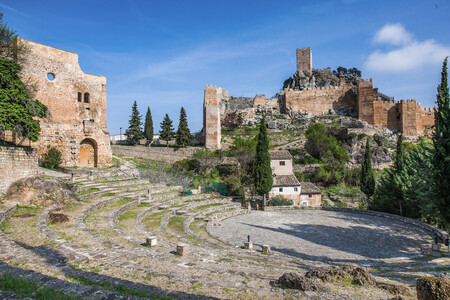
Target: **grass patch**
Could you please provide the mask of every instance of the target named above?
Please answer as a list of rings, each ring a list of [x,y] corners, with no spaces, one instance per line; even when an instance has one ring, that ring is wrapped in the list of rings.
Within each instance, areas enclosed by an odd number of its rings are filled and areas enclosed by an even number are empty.
[[[209,204],[197,207],[191,210],[192,212],[196,212],[212,207],[224,205],[224,203],[212,203],[210,204]]]
[[[35,299],[55,300],[78,299],[78,298],[72,295],[67,295],[63,293],[59,292],[48,287],[22,278],[17,278],[7,274],[3,275],[0,275],[0,290],[12,292],[22,297],[27,297]]]
[[[172,229],[179,234],[184,234],[183,227],[183,223],[186,218],[186,216],[174,216],[169,220],[168,225],[168,227]]]
[[[87,285],[93,287],[105,290],[107,290],[123,294],[129,296],[142,297],[152,299],[172,299],[166,296],[154,295],[142,290],[134,289],[129,288],[122,284],[114,284],[110,282],[96,282],[84,277],[77,277],[66,275],[66,280],[83,285]]]
[[[151,214],[144,218],[143,223],[146,229],[147,228],[159,227],[161,222],[162,217],[168,212],[171,210],[161,210]]]
[[[138,211],[137,211],[130,210],[126,211],[122,214],[118,216],[118,220],[121,221],[126,220],[132,218],[136,218],[136,217],[138,213]]]
[[[102,197],[111,197],[117,195],[114,193],[106,193],[101,196]]]
[[[329,195],[331,193],[341,197],[352,199],[360,198],[362,195],[361,191],[359,189],[346,186],[335,185],[337,186],[332,186],[323,190]]]
[[[96,188],[90,188],[90,189],[82,191],[77,195],[85,195],[100,191],[100,189]]]

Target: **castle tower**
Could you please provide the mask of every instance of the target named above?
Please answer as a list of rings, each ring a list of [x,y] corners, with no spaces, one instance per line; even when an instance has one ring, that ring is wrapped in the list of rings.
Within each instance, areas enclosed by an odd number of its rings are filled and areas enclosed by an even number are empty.
[[[205,134],[205,147],[213,151],[221,149],[221,130],[220,107],[220,100],[228,95],[227,91],[223,88],[210,86],[206,85],[204,95],[204,119],[203,130]]]
[[[307,47],[305,48],[296,49],[297,67],[297,71],[312,71],[312,55],[311,48]]]
[[[373,87],[372,79],[368,80],[364,79],[358,80],[357,104],[358,102],[358,118],[361,120],[366,122],[371,125],[375,125],[374,112],[374,103],[376,96]]]

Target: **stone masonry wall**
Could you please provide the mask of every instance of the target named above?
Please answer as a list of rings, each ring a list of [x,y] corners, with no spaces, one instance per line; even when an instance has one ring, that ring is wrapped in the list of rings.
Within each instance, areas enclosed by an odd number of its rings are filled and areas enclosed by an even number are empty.
[[[10,185],[14,182],[22,178],[38,175],[38,163],[36,150],[28,147],[10,147],[0,146],[0,196],[5,193]]]
[[[113,145],[112,148],[113,153],[115,154],[134,157],[155,160],[159,160],[171,163],[181,160],[191,158],[193,154],[196,150],[195,148],[175,148],[157,147],[129,146],[117,145]]]
[[[204,125],[203,127],[205,135],[205,146],[213,151],[221,148],[220,141],[221,143],[221,127],[220,104],[220,100],[223,98],[228,97],[228,92],[224,89],[219,87],[211,86],[206,85],[204,95]]]
[[[328,113],[329,109],[338,110],[344,108],[357,110],[357,102],[356,95],[353,91],[351,85],[344,84],[341,86],[319,87],[315,88],[310,88],[300,91],[288,89],[283,90],[281,94],[284,99],[284,108],[296,111],[308,111],[309,113],[316,114]]]
[[[297,71],[301,71],[306,70],[311,71],[312,69],[312,54],[310,46],[305,48],[301,48],[296,50],[297,66]]]
[[[101,167],[109,167],[112,162],[112,156],[109,139],[109,134],[106,127],[106,78],[83,73],[78,63],[78,55],[73,53],[29,41],[23,40],[29,50],[22,64],[22,69],[20,75],[22,80],[35,86],[32,97],[40,101],[48,107],[47,118],[41,120],[41,135],[37,143],[32,143],[32,147],[37,149],[39,158],[51,146],[55,147],[63,153],[63,165],[68,166]],[[96,148],[87,153],[80,146],[82,142],[90,141]],[[96,155],[95,159],[84,159]]]

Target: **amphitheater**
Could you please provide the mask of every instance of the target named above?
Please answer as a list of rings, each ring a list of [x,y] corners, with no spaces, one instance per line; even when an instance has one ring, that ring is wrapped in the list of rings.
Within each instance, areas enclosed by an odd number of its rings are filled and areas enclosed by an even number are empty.
[[[363,265],[377,278],[412,287],[417,277],[448,269],[443,263],[444,259],[421,255],[420,247],[431,245],[433,228],[411,220],[407,223],[397,218],[381,217],[375,213],[363,214],[350,210],[293,210],[249,211],[230,198],[208,193],[181,196],[182,187],[150,182],[138,178],[130,160],[121,157],[124,167],[108,174],[100,171],[92,175],[80,174],[73,177],[63,173],[64,180],[78,186],[78,202],[68,204],[64,210],[22,207],[5,208],[0,214],[0,274],[10,274],[38,282],[55,290],[79,298],[114,299],[165,298],[196,299],[226,298],[253,299],[257,298],[278,299],[305,297],[304,292],[278,288],[275,281],[285,272],[300,272],[332,265]],[[321,297],[339,299],[387,298],[389,294],[368,290],[362,292],[343,285],[338,292]],[[65,213],[70,221],[62,223],[51,223],[49,217],[53,213]],[[252,250],[242,248],[249,234],[254,245]],[[145,241],[150,237],[157,238],[158,246],[149,247]],[[270,253],[261,253],[261,247],[266,244],[272,248]],[[178,245],[184,247],[182,256],[176,253]],[[0,292],[0,297],[10,298],[6,292]],[[318,296],[313,293],[307,297]]]

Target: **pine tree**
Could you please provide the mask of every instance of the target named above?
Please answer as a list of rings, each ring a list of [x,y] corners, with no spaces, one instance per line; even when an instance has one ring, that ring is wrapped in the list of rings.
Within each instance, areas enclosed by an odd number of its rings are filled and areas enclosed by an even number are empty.
[[[266,195],[272,188],[273,183],[272,174],[272,170],[270,165],[269,142],[267,134],[267,129],[265,123],[265,118],[263,117],[260,122],[260,125],[254,165],[254,175],[255,189],[259,195],[263,195],[263,209],[266,205]]]
[[[180,113],[178,129],[176,133],[176,142],[178,145],[182,145],[182,147],[183,147],[191,142],[193,138],[188,127],[186,112],[182,106]]]
[[[129,126],[125,133],[125,134],[127,138],[127,143],[131,145],[135,145],[139,143],[139,141],[142,137],[141,122],[141,116],[138,110],[136,101],[134,101],[134,103],[132,107],[132,113],[130,117],[129,124]]]
[[[437,108],[435,111],[435,123],[433,137],[434,152],[433,159],[434,171],[435,203],[443,222],[450,224],[450,106],[447,69],[447,65],[448,57],[444,59],[441,76],[441,82],[437,89]]]
[[[144,132],[144,137],[145,137],[147,141],[147,145],[149,145],[153,140],[153,133],[154,129],[153,126],[153,122],[151,112],[149,106],[148,108],[145,119]]]
[[[172,121],[169,117],[168,114],[166,114],[162,122],[160,123],[161,127],[160,134],[160,138],[165,141],[166,141],[167,145],[170,140],[174,138],[175,135],[173,126],[172,125]]]
[[[370,145],[369,139],[367,139],[365,153],[361,171],[360,182],[361,191],[365,193],[368,199],[374,194],[375,188],[375,183],[374,172],[372,168],[371,160],[371,156]]]

